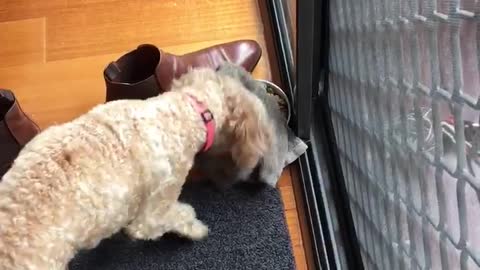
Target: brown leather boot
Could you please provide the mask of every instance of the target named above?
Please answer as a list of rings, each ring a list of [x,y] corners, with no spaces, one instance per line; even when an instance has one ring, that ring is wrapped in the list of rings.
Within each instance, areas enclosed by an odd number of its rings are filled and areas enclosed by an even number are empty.
[[[22,147],[34,137],[40,130],[38,126],[23,112],[15,98],[14,94],[11,91],[0,89],[0,170],[0,180],[10,167],[13,161],[17,156]]]
[[[252,40],[239,40],[210,47],[194,52],[179,56],[160,51],[156,46],[148,44],[141,45],[136,49],[122,56],[116,61],[109,64],[104,71],[104,77],[106,84],[106,102],[121,99],[144,99],[155,96],[169,89],[172,80],[187,72],[190,67],[210,67],[215,69],[219,67],[223,62],[227,61],[241,66],[251,72],[259,61],[262,52],[261,48],[257,42]]]

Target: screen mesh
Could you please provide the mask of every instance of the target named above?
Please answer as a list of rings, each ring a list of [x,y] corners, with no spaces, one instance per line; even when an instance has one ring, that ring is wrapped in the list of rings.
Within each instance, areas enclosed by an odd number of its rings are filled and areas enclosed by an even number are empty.
[[[330,0],[330,104],[337,143],[365,268],[370,269],[480,269],[480,204],[479,200],[480,176],[479,140],[480,82],[479,78],[480,48],[480,0]]]

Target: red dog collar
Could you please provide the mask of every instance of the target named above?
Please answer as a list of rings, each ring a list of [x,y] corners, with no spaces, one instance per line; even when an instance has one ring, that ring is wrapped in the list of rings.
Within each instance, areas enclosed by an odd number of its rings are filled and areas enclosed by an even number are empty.
[[[206,138],[205,143],[201,151],[205,152],[210,149],[213,144],[215,135],[215,121],[212,112],[207,108],[205,104],[201,102],[195,97],[193,95],[187,94],[191,103],[191,104],[195,110],[199,113],[204,123],[206,130]]]

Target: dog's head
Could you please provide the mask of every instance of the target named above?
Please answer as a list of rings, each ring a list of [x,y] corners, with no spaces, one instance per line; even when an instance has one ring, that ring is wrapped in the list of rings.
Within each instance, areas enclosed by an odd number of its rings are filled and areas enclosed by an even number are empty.
[[[240,83],[236,83],[232,86],[239,88],[235,91],[230,91],[226,89],[225,101],[226,113],[223,125],[220,132],[218,141],[221,148],[225,149],[225,146],[229,150],[232,160],[237,167],[243,169],[249,169],[253,170],[260,160],[268,151],[273,146],[274,136],[273,126],[269,120],[267,112],[263,103],[254,95],[245,88]]]
[[[208,151],[197,156],[194,168],[211,179],[220,176],[225,179],[217,179],[227,185],[238,180],[246,180],[264,157],[275,144],[276,140],[272,121],[263,102],[253,93],[247,89],[240,78],[216,72],[210,69],[203,69],[199,68],[191,71],[174,82],[174,88],[183,89],[187,88],[202,101],[206,103],[213,114],[217,125],[214,143]]]
[[[242,83],[228,76],[222,76],[222,88],[224,93],[223,112],[222,122],[217,131],[216,138],[211,150],[201,156],[200,169],[206,169],[209,173],[217,176],[220,175],[227,177],[225,173],[218,174],[215,169],[222,171],[232,171],[231,179],[217,179],[220,181],[228,181],[247,180],[253,170],[274,145],[275,139],[275,135],[272,123],[269,119],[265,106],[256,95],[253,94],[244,87]],[[237,172],[245,172],[238,176]],[[227,163],[229,168],[224,168]]]
[[[227,128],[228,132],[231,137],[231,151],[232,157],[236,164],[241,168],[254,168],[257,164],[260,158],[264,156],[271,145],[273,137],[273,130],[268,120],[264,105],[255,97],[249,93],[239,97],[232,97],[228,102],[231,107],[231,113],[227,119]]]

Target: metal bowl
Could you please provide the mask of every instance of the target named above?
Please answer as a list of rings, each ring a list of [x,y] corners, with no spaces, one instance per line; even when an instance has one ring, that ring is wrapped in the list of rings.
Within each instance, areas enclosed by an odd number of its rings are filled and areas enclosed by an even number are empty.
[[[290,120],[292,107],[286,94],[280,87],[273,83],[269,81],[261,79],[258,79],[256,80],[264,84],[268,87],[269,87],[273,90],[274,94],[284,100],[285,103],[287,108],[287,114],[286,116],[287,120],[287,124]]]

